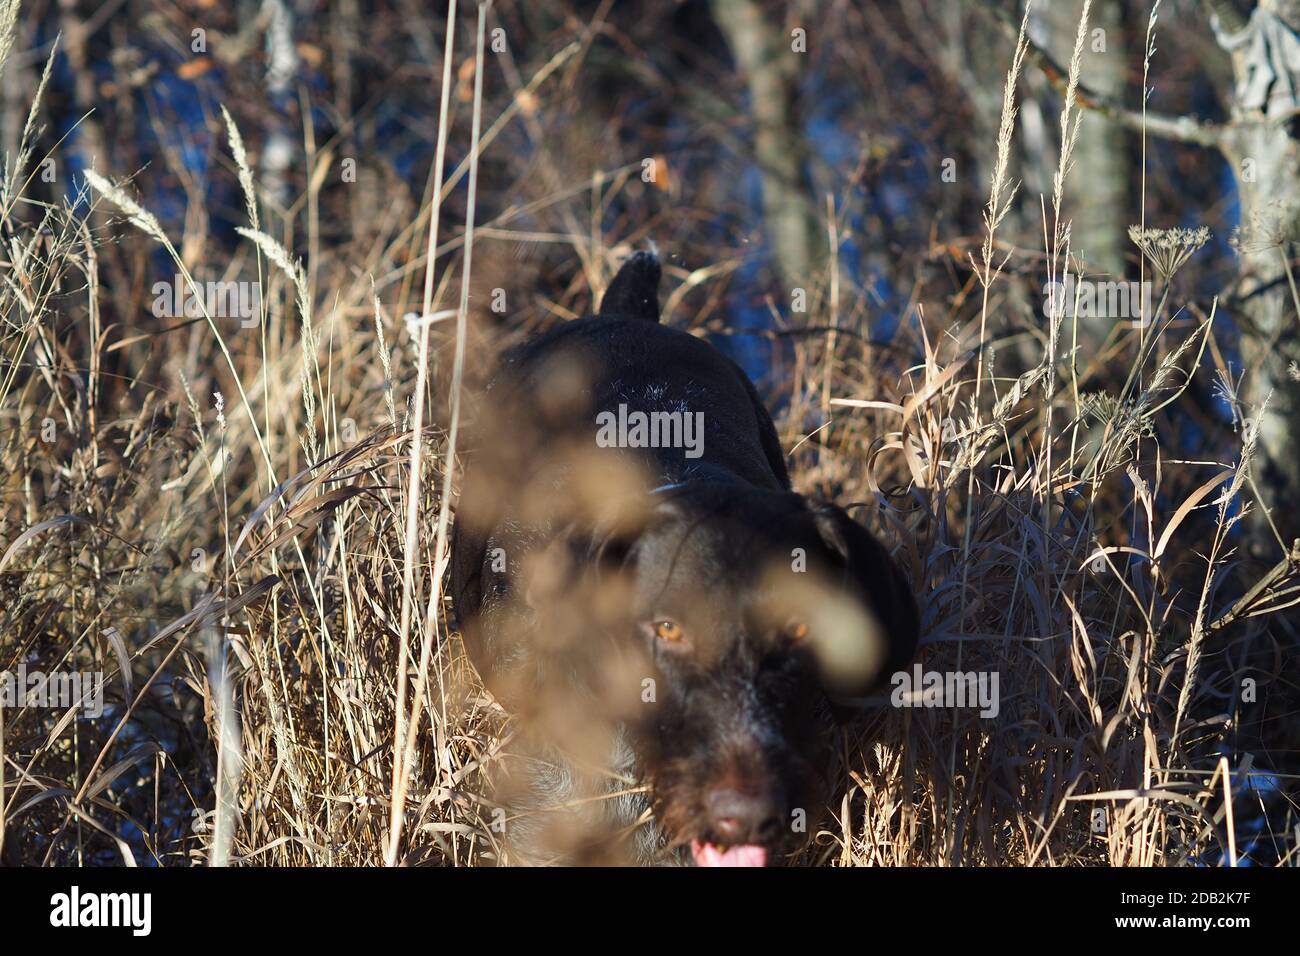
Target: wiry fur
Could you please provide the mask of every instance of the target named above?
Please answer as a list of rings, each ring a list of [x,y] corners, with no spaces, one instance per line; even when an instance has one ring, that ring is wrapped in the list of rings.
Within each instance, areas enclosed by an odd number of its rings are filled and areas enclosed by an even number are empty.
[[[453,548],[453,594],[469,652],[489,688],[519,717],[517,734],[498,780],[498,799],[508,808],[507,859],[516,862],[674,862],[690,844],[762,846],[773,859],[803,846],[831,789],[833,701],[861,692],[909,660],[917,639],[917,612],[906,581],[884,548],[840,509],[792,493],[775,427],[744,372],[701,339],[656,323],[658,261],[644,252],[630,259],[610,286],[603,315],[571,322],[506,355],[481,412],[458,513]],[[619,407],[703,415],[703,454],[689,459],[681,448],[601,448],[595,440],[597,415]],[[824,643],[792,639],[791,621],[812,622],[817,639],[839,627],[863,649],[859,670],[847,676],[829,667]],[[665,617],[681,623],[681,639],[665,640],[655,623]]]

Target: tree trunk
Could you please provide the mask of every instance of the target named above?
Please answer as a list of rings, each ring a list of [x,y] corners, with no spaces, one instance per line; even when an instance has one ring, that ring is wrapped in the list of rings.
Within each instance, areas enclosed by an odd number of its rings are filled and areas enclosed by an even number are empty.
[[[800,58],[810,54],[794,52],[779,20],[775,20],[754,0],[713,0],[714,17],[727,40],[733,58],[748,86],[754,125],[755,160],[761,177],[763,212],[773,256],[786,287],[806,285],[814,263],[826,247],[826,237],[819,231],[804,181],[803,160],[806,151],[794,108]]]
[[[1228,127],[1222,147],[1236,177],[1241,209],[1239,316],[1241,352],[1245,375],[1243,393],[1252,415],[1267,397],[1269,408],[1260,421],[1256,474],[1262,477],[1273,521],[1287,544],[1300,534],[1300,385],[1291,370],[1300,359],[1300,321],[1287,273],[1292,241],[1300,237],[1300,141],[1296,139],[1295,120],[1279,121],[1300,108],[1300,38],[1294,30],[1300,23],[1300,4],[1264,0],[1245,25],[1225,23],[1226,17],[1213,20],[1217,40],[1231,55],[1236,83],[1231,100],[1233,123]],[[1257,527],[1268,529],[1260,514]]]
[[[1100,272],[1115,278],[1124,278],[1127,253],[1131,250],[1126,227],[1139,219],[1136,198],[1130,193],[1129,184],[1137,181],[1136,146],[1127,130],[1110,118],[1095,112],[1084,112],[1074,156],[1076,167],[1073,182],[1086,184],[1086,193],[1067,188],[1064,195],[1065,213],[1072,223],[1072,253],[1083,259],[1089,272]],[[1094,0],[1082,53],[1081,72],[1092,90],[1119,101],[1123,99],[1127,76],[1129,46],[1122,0]],[[1076,38],[1082,4],[1076,0],[1053,0],[1039,10],[1050,31],[1049,49],[1060,63],[1069,64]],[[1049,197],[1057,160],[1053,152],[1043,179]],[[1093,330],[1098,341],[1104,339],[1109,329],[1101,328]],[[1052,116],[1051,125],[1058,130],[1059,117]]]

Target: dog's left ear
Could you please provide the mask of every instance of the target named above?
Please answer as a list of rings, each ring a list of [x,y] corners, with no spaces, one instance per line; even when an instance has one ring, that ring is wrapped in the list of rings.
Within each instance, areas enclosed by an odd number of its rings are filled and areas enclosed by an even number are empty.
[[[886,658],[877,683],[883,683],[894,673],[905,668],[912,661],[919,639],[919,613],[910,583],[897,563],[881,543],[841,508],[827,503],[813,507],[817,527],[825,544],[844,559],[853,585],[883,626],[887,643]]]

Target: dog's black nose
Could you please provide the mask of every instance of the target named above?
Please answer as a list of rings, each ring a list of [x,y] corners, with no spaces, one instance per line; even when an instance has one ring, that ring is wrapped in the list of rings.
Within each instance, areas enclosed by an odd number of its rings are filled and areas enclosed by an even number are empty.
[[[720,839],[732,844],[744,844],[764,842],[773,838],[780,832],[781,824],[780,812],[773,798],[722,786],[712,791],[707,800],[710,825]]]

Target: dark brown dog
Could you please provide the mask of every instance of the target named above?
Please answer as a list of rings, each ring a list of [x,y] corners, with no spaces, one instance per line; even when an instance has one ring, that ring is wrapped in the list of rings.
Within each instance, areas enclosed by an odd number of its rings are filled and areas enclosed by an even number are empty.
[[[623,265],[595,317],[573,321],[503,356],[500,373],[483,398],[453,544],[453,595],[469,652],[489,688],[520,719],[515,758],[498,782],[507,813],[506,862],[664,862],[689,855],[699,865],[765,865],[804,846],[830,793],[836,702],[868,692],[911,659],[918,638],[917,612],[909,585],[886,550],[840,508],[793,494],[773,423],[743,372],[703,340],[658,324],[658,261],[640,252]]]

